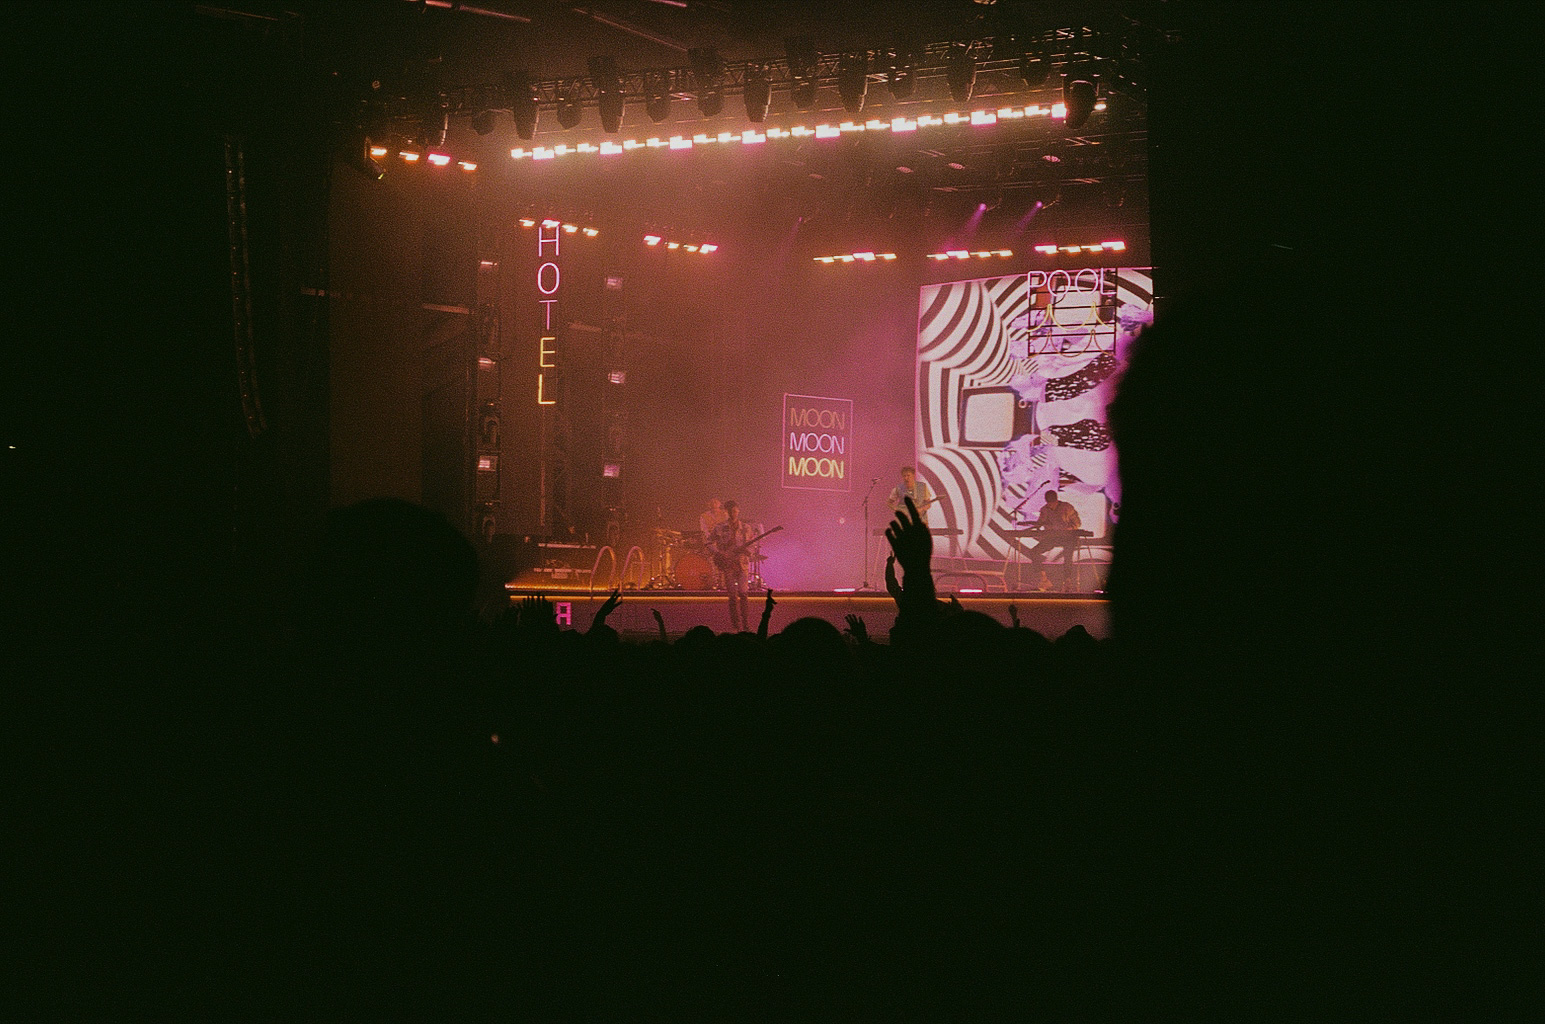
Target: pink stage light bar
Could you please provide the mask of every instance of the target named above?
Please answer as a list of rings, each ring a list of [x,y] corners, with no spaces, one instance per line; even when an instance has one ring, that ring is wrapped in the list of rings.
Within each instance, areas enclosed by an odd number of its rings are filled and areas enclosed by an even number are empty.
[[[1125,242],[1121,240],[1099,242],[1077,245],[1061,245],[1054,243],[1046,243],[1034,245],[1034,252],[1045,255],[1055,255],[1060,252],[1067,254],[1114,252],[1122,252],[1126,250]]]
[[[932,253],[927,254],[927,258],[938,261],[942,261],[950,259],[963,260],[971,258],[985,259],[994,257],[1007,258],[1013,256],[1013,251],[1008,249],[970,251],[964,250],[949,250],[944,252]]]

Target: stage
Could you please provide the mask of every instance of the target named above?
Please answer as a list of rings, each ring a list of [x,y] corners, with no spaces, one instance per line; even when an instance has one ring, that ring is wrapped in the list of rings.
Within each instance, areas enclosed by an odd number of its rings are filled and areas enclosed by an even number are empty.
[[[940,598],[957,597],[965,609],[983,612],[1009,626],[1009,605],[1016,607],[1021,625],[1054,639],[1075,625],[1083,625],[1095,638],[1107,638],[1109,630],[1107,602],[1102,596],[1037,592],[1023,593],[961,594],[940,590]],[[720,633],[730,628],[726,596],[723,591],[624,590],[621,603],[607,620],[627,640],[648,640],[659,634],[650,610],[658,610],[665,621],[668,637],[673,640],[694,626],[704,625]],[[814,616],[845,629],[848,614],[861,616],[873,639],[884,642],[895,620],[896,604],[885,592],[775,591],[776,606],[769,631],[773,634],[800,617]],[[592,592],[585,588],[510,586],[505,587],[512,603],[528,596],[544,596],[555,604],[561,625],[587,630],[595,612],[609,595],[603,591]],[[749,599],[753,628],[761,613],[763,597],[755,594]]]

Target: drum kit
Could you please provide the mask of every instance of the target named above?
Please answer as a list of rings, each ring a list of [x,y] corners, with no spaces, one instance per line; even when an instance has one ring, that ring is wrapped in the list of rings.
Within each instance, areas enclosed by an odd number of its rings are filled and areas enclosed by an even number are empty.
[[[700,531],[679,531],[657,526],[654,530],[653,560],[659,572],[649,580],[644,589],[724,590],[724,575],[716,568],[706,539]],[[754,550],[749,556],[752,568],[751,576],[747,580],[748,589],[765,589],[765,582],[760,575],[760,564],[769,557]]]

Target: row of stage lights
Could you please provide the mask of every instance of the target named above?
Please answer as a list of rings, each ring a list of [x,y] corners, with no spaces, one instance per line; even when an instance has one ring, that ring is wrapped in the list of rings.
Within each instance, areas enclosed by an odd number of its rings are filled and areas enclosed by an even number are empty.
[[[953,111],[940,116],[921,114],[914,118],[898,117],[887,120],[873,119],[863,122],[843,121],[838,124],[798,125],[788,128],[746,129],[740,132],[698,133],[691,136],[676,135],[665,138],[627,139],[620,142],[602,141],[599,145],[586,142],[570,145],[561,143],[551,147],[513,148],[510,155],[515,159],[547,160],[572,154],[613,155],[645,149],[687,150],[702,145],[739,143],[745,145],[759,144],[770,140],[812,138],[829,139],[845,134],[870,131],[889,131],[896,134],[936,127],[969,125],[977,127],[995,125],[1001,121],[1043,117],[1059,120],[1066,119],[1067,109],[1063,103],[1048,106],[1034,105],[965,112]],[[1106,102],[1100,100],[1093,108],[1098,111],[1106,109]]]
[[[466,160],[456,160],[450,155],[440,151],[430,150],[426,154],[416,149],[406,148],[398,150],[398,156],[404,163],[415,164],[426,158],[428,165],[440,168],[447,167],[454,161],[463,172],[475,172],[478,166],[475,162]],[[369,148],[369,154],[372,160],[384,159],[390,155],[390,147],[372,144]]]
[[[539,223],[545,228],[559,227],[563,231],[570,234],[581,233],[588,237],[597,237],[599,233],[598,229],[588,226],[582,226],[549,218],[539,221],[532,218],[521,218],[518,222],[521,227],[528,229],[536,227]]]
[[[647,246],[661,248],[671,251],[682,251],[699,254],[711,254],[720,248],[716,243],[686,243],[668,240],[657,234],[646,234],[642,239]]]
[[[1033,248],[1038,254],[1054,255],[1060,252],[1070,254],[1082,252],[1123,252],[1126,247],[1124,241],[1108,241],[1103,243],[1077,246],[1060,246],[1053,244],[1038,245]],[[1009,249],[981,250],[952,249],[947,251],[927,254],[927,259],[938,261],[975,259],[1008,258],[1015,254]],[[844,263],[875,263],[899,259],[896,253],[879,253],[872,251],[862,251],[853,253],[813,257],[811,261],[825,264]]]
[[[547,160],[572,154],[615,155],[642,149],[685,150],[704,145],[737,143],[751,145],[773,140],[810,138],[827,139],[858,132],[889,131],[896,134],[934,127],[967,125],[980,126],[996,125],[999,121],[1041,117],[1062,120],[1068,115],[1065,104],[1057,103],[1049,106],[1034,105],[965,112],[953,111],[940,116],[921,114],[914,118],[898,117],[888,120],[873,119],[863,122],[843,121],[838,124],[798,125],[785,129],[771,126],[764,131],[749,128],[740,132],[698,133],[691,136],[675,135],[665,138],[628,139],[621,142],[602,141],[599,145],[583,142],[573,145],[560,143],[551,147],[513,148],[510,155],[515,159]],[[423,160],[432,167],[445,168],[454,162],[464,173],[478,170],[477,162],[453,157],[443,151],[401,147],[396,154],[405,163],[411,165]],[[391,156],[391,147],[372,143],[368,150],[371,160],[381,160]],[[1106,110],[1106,102],[1098,101],[1093,108],[1097,111]]]

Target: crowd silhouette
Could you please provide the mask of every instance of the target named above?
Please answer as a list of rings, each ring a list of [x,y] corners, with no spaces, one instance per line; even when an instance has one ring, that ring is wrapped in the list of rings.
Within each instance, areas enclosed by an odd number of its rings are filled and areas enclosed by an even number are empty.
[[[940,599],[931,578],[932,535],[911,506],[888,526],[895,627],[876,638],[861,618],[781,620],[776,593],[764,594],[758,630],[720,634],[701,626],[628,643],[606,621],[619,603],[650,598],[615,592],[581,628],[561,629],[547,600],[532,597],[480,618],[475,549],[438,515],[403,500],[378,499],[331,512],[274,634],[232,642],[189,662],[208,682],[168,735],[120,740],[125,762],[101,767],[102,794],[140,785],[91,846],[101,891],[120,894],[115,923],[73,946],[122,992],[154,991],[157,1005],[205,1015],[335,1016],[358,1013],[640,1019],[654,1015],[840,1019],[911,1011],[936,998],[959,1020],[1062,1016],[1280,1016],[1435,999],[1436,960],[1484,953],[1487,978],[1444,989],[1456,1006],[1483,1006],[1524,961],[1527,894],[1505,870],[1476,876],[1461,853],[1483,844],[1492,863],[1518,863],[1525,848],[1507,810],[1520,782],[1468,759],[1497,726],[1457,689],[1434,631],[1405,614],[1394,573],[1355,588],[1331,584],[1303,558],[1323,491],[1303,485],[1348,468],[1337,438],[1366,436],[1322,356],[1362,330],[1357,295],[1320,288],[1335,330],[1307,340],[1281,324],[1258,326],[1259,353],[1238,354],[1238,298],[1220,296],[1161,318],[1140,341],[1112,412],[1126,489],[1111,585],[1114,639],[1099,642],[1080,627],[1053,638]],[[1237,293],[1256,301],[1303,286],[1293,265],[1269,265]],[[1205,429],[1228,433],[1204,465],[1177,438]],[[1340,515],[1367,511],[1351,482],[1334,490]],[[80,1010],[86,987],[55,996],[55,1009]],[[1204,508],[1209,558],[1196,559]]]

